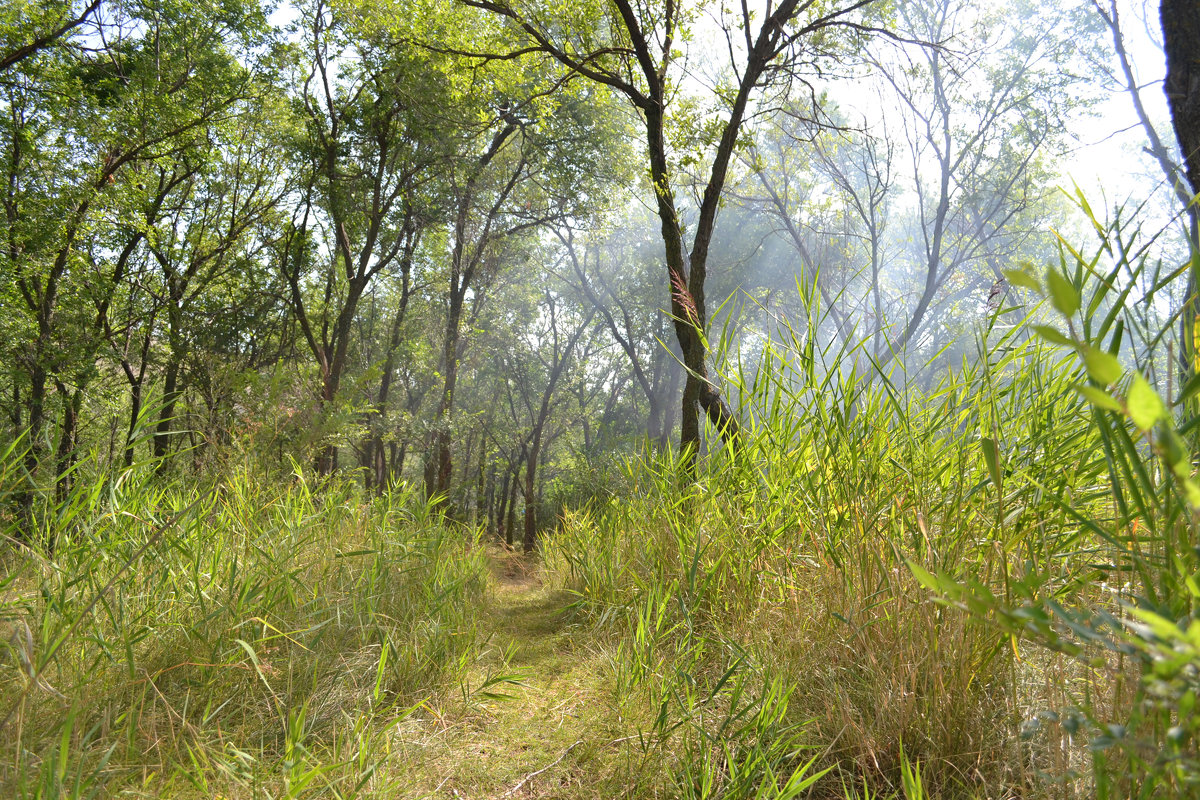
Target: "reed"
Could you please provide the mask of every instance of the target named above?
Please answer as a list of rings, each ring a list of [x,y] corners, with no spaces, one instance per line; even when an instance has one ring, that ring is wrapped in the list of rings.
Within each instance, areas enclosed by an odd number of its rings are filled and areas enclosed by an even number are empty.
[[[5,557],[0,610],[8,652],[0,682],[0,705],[11,712],[0,735],[0,795],[16,797],[91,797],[130,793],[152,796],[352,796],[380,794],[399,777],[377,769],[389,757],[388,731],[434,697],[458,688],[478,648],[476,622],[484,578],[484,557],[469,533],[444,527],[414,493],[404,489],[368,502],[350,482],[327,482],[318,488],[300,470],[283,482],[267,483],[251,468],[240,468],[208,486],[159,485],[148,470],[80,479],[68,499],[44,508],[37,523],[58,542],[52,559],[35,549],[10,549]]]

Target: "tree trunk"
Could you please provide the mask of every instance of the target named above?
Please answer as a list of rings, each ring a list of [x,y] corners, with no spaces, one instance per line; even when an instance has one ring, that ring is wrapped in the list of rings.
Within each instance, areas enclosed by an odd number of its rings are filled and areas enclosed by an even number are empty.
[[[77,387],[70,392],[63,383],[57,382],[57,390],[66,399],[63,408],[63,420],[56,457],[56,500],[60,504],[66,500],[70,492],[73,481],[72,470],[76,461],[77,449],[78,422],[82,404],[82,389]]]
[[[143,402],[142,391],[143,387],[141,381],[137,381],[130,386],[130,413],[124,451],[124,464],[127,469],[132,466],[135,455],[135,438],[139,419],[141,414]]]
[[[1194,0],[1162,0],[1160,10],[1166,65],[1164,87],[1175,133],[1184,159],[1183,169],[1193,198],[1188,206],[1189,218],[1189,242],[1192,253],[1192,267],[1189,271],[1185,301],[1188,311],[1181,315],[1181,355],[1186,354],[1180,380],[1185,382],[1200,366],[1200,356],[1195,351],[1194,343],[1197,314],[1195,307],[1200,280],[1200,242],[1197,238],[1200,227],[1200,214],[1194,198],[1200,191],[1200,5]]]
[[[518,488],[520,482],[517,470],[514,470],[510,484],[510,489],[508,498],[507,519],[505,526],[505,542],[509,550],[513,550],[514,540],[514,530],[516,526],[516,503]]]
[[[163,404],[153,437],[153,455],[156,461],[155,469],[159,474],[164,471],[170,443],[171,430],[178,399],[182,393],[178,386],[182,356],[173,349],[167,366],[164,383]]]
[[[1164,88],[1171,113],[1173,126],[1183,154],[1185,172],[1193,194],[1200,193],[1200,5],[1194,0],[1162,0],[1160,10],[1167,66]]]
[[[523,552],[530,553],[534,550],[536,540],[537,504],[535,498],[535,489],[538,460],[540,454],[542,430],[538,428],[533,431],[531,445],[527,454],[524,493],[525,504],[524,519]]]
[[[26,476],[16,497],[21,523],[17,531],[20,538],[27,542],[32,542],[34,533],[33,508],[37,485],[38,468],[44,456],[43,436],[45,425],[45,407],[47,374],[40,358],[36,355],[30,367],[29,421],[24,462]]]
[[[431,497],[437,494],[449,495],[452,472],[451,435],[450,430],[455,390],[458,376],[458,352],[464,293],[452,290],[442,353],[443,389],[435,417],[437,427],[433,435],[432,457],[426,467],[426,493]]]
[[[662,98],[658,97],[653,105],[645,110],[648,147],[665,251],[671,310],[675,332],[688,373],[681,405],[680,447],[687,470],[692,473],[699,452],[702,432],[697,412],[703,408],[726,442],[735,443],[740,430],[737,421],[716,387],[710,380],[706,361],[707,351],[702,336],[707,324],[705,298],[706,260],[715,220],[715,195],[710,201],[709,194],[719,194],[725,177],[708,185],[691,256],[685,254],[680,226],[671,190],[662,115]]]
[[[400,444],[393,442],[391,448],[391,452],[390,477],[392,486],[402,478],[403,470],[407,452],[407,442]]]

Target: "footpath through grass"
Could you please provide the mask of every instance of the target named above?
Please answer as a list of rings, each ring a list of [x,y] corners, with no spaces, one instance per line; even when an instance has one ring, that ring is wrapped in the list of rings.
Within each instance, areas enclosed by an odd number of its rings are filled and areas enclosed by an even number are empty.
[[[425,731],[410,741],[412,763],[422,763],[421,785],[412,787],[414,796],[481,798],[526,797],[596,797],[609,794],[624,795],[629,789],[625,779],[637,768],[638,758],[630,749],[629,729],[610,679],[611,651],[581,626],[573,623],[567,609],[572,596],[548,584],[539,565],[496,549],[491,558],[491,579],[480,626],[487,643],[464,688],[465,707],[457,719],[413,721],[412,732]]]

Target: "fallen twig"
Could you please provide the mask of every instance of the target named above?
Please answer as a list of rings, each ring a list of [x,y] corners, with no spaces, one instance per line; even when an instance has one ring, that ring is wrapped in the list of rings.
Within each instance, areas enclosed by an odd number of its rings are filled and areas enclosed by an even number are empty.
[[[507,798],[513,795],[521,789],[528,781],[552,768],[559,763],[576,747],[581,744],[583,740],[578,740],[567,748],[555,761],[540,769],[527,775],[510,789],[500,796],[502,798]]]

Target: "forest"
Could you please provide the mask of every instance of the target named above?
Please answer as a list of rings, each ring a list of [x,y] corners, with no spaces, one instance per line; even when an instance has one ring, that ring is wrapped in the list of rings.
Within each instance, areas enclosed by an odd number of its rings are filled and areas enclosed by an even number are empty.
[[[1200,78],[1200,2],[1177,0],[0,0],[0,798],[836,798],[840,800],[1200,797]]]

